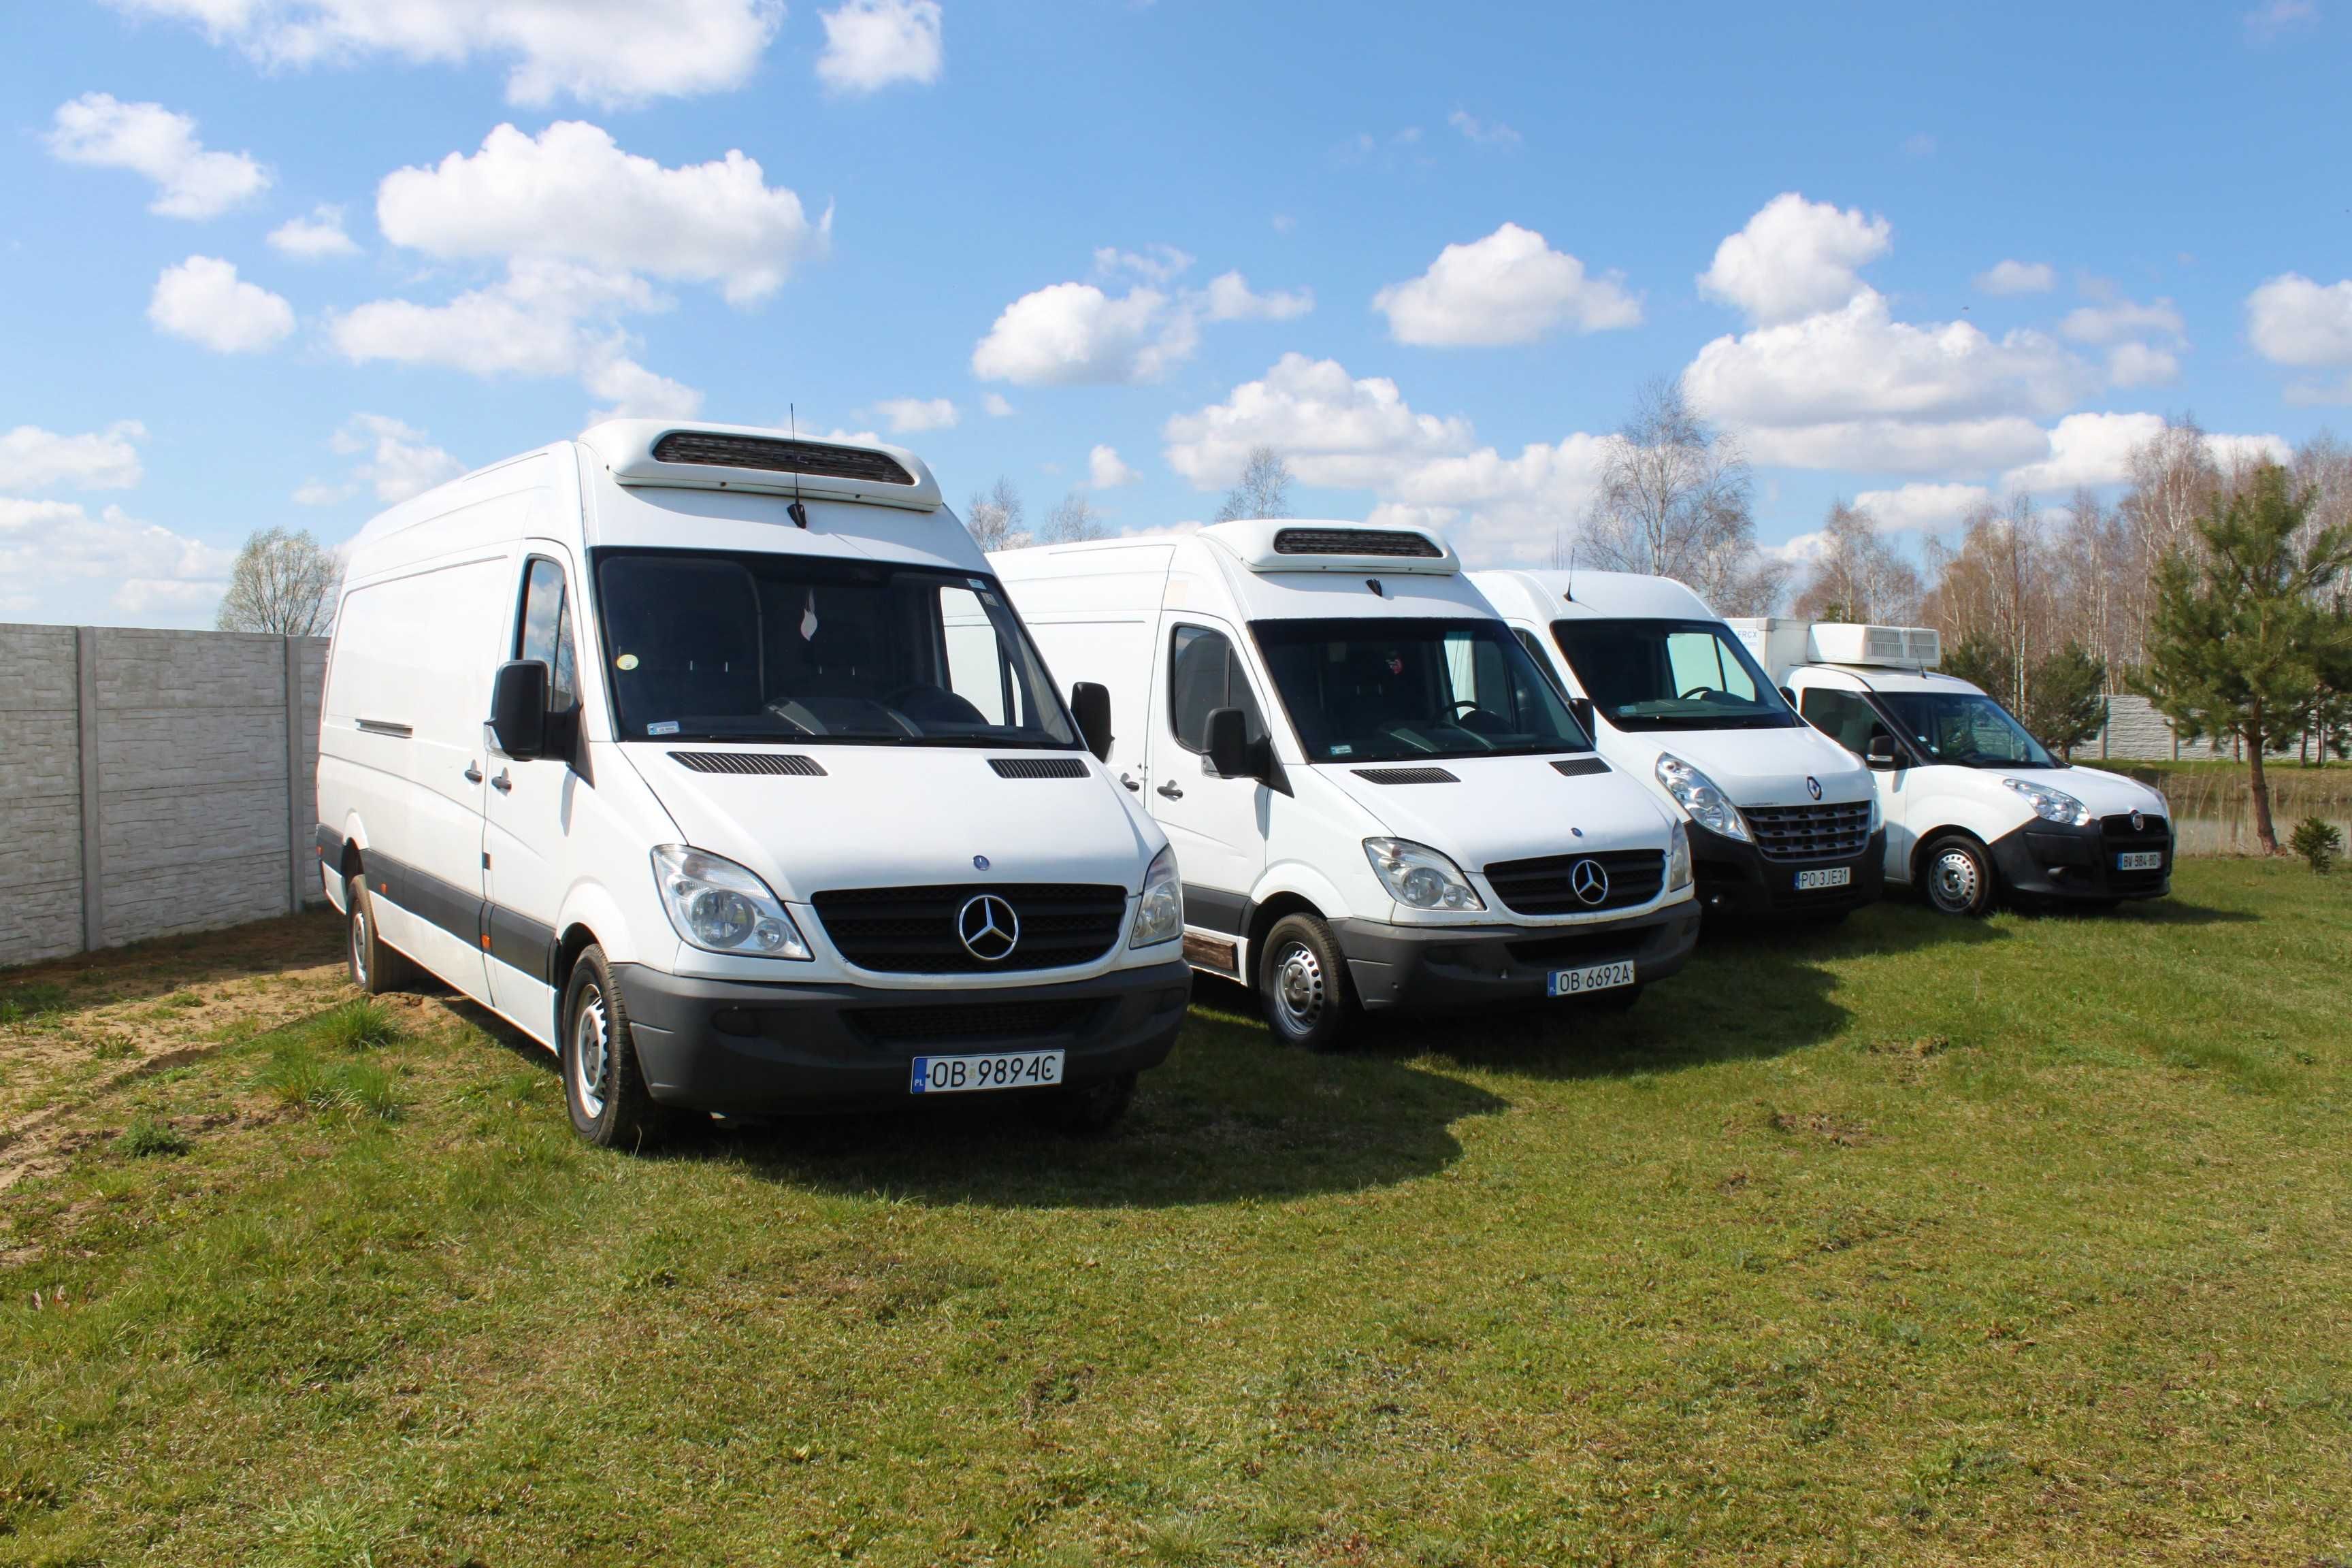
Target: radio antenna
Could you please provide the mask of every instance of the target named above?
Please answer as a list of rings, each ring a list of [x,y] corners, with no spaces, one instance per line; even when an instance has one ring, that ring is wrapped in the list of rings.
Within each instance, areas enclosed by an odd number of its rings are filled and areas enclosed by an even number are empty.
[[[801,495],[801,474],[797,466],[793,468],[794,496],[787,509],[788,514],[799,528],[804,531],[808,528],[808,518]],[[793,444],[797,448],[796,403],[788,405],[788,415]],[[797,453],[794,459],[797,465]]]

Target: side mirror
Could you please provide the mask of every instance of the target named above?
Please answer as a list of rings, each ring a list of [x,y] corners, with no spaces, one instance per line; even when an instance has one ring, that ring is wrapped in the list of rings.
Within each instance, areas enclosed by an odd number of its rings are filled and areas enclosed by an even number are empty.
[[[1891,771],[1898,766],[1899,759],[1895,738],[1883,731],[1873,735],[1868,742],[1865,755],[1867,765],[1874,770]]]
[[[1077,682],[1071,689],[1070,704],[1073,716],[1084,742],[1097,760],[1107,762],[1113,741],[1110,696],[1107,687],[1099,683]]]
[[[1784,685],[1778,688],[1780,693],[1791,710],[1795,711],[1799,707],[1798,697],[1791,688]]]
[[[1588,737],[1595,737],[1595,711],[1592,700],[1585,697],[1572,697],[1568,700],[1571,715]]]
[[[1257,778],[1261,773],[1254,745],[1248,741],[1245,716],[1240,708],[1227,707],[1212,710],[1207,716],[1205,733],[1207,757],[1211,765],[1219,775],[1228,778]]]
[[[488,724],[498,750],[509,760],[529,761],[545,754],[548,715],[549,668],[542,660],[509,661],[499,668],[494,684]]]

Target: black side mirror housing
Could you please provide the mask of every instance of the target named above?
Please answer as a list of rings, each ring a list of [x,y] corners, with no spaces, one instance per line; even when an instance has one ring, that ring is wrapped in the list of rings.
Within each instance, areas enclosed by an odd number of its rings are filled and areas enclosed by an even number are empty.
[[[1797,695],[1791,688],[1784,685],[1778,688],[1779,692],[1793,711],[1800,706]]]
[[[1263,773],[1255,746],[1248,740],[1245,716],[1240,708],[1228,707],[1213,710],[1207,715],[1205,729],[1206,752],[1210,764],[1219,775],[1228,778],[1259,778]]]
[[[1568,700],[1571,714],[1589,739],[1595,737],[1595,710],[1593,701],[1588,697],[1571,697]]]
[[[509,661],[499,668],[494,683],[489,726],[499,751],[510,760],[526,761],[545,755],[548,726],[549,668],[542,660]]]
[[[1099,683],[1077,682],[1071,689],[1070,703],[1072,713],[1083,741],[1097,760],[1107,762],[1113,741],[1110,696],[1107,687]]]
[[[1865,755],[1866,764],[1874,770],[1889,771],[1895,769],[1900,763],[1895,742],[1893,736],[1881,731],[1873,735],[1868,742]]]

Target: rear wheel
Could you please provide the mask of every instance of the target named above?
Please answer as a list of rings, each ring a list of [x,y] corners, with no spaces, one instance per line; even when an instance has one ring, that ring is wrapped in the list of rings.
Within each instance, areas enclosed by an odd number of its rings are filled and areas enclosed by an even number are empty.
[[[577,959],[565,991],[560,1062],[572,1123],[584,1140],[601,1147],[638,1150],[656,1143],[675,1130],[677,1117],[650,1098],[635,1047],[625,1005],[601,948],[591,944]]]
[[[383,943],[378,929],[371,897],[362,877],[355,876],[346,881],[347,962],[351,982],[365,994],[379,995],[410,989],[422,978],[414,963]]]
[[[1355,1012],[1355,1000],[1345,962],[1328,924],[1317,916],[1302,913],[1285,916],[1272,927],[1260,951],[1257,992],[1262,1011],[1276,1036],[1284,1042],[1320,1052],[1337,1047]]]
[[[1974,839],[1959,834],[1947,834],[1928,843],[1921,857],[1921,887],[1930,907],[1940,913],[1980,919],[1991,911],[1998,889],[1994,869],[1985,847]]]

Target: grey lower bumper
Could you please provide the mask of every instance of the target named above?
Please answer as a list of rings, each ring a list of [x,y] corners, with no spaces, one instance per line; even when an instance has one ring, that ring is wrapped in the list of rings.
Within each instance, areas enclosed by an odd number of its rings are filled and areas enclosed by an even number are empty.
[[[681,977],[634,964],[614,970],[652,1095],[660,1103],[728,1114],[772,1114],[907,1099],[915,1057],[1049,1048],[1065,1050],[1065,1081],[1079,1084],[1149,1068],[1165,1059],[1186,1014],[1192,973],[1180,959],[1076,982],[944,993],[845,984],[764,984]]]
[[[1664,978],[1683,968],[1697,938],[1701,914],[1696,900],[1685,900],[1643,916],[1560,930],[1521,927],[1471,927],[1437,931],[1363,921],[1338,921],[1333,927],[1360,1001],[1369,1009],[1444,1007],[1518,1003],[1546,998],[1550,972],[1632,959],[1638,984]]]

